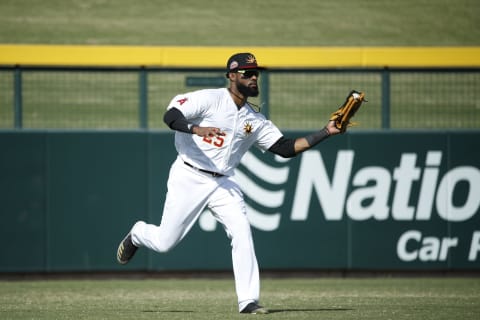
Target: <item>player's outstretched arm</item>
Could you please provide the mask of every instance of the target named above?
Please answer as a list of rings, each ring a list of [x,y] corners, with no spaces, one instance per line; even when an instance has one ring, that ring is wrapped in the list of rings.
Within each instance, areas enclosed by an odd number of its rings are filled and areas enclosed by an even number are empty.
[[[297,138],[294,145],[296,154],[300,153],[309,149],[331,136],[341,133],[341,131],[335,127],[335,121],[329,121],[325,127],[321,130],[317,132],[313,133],[302,138]]]
[[[281,156],[287,158],[293,157],[300,153],[309,149],[331,136],[341,133],[339,129],[336,128],[334,121],[329,121],[325,127],[321,130],[308,135],[307,136],[294,139],[290,139],[282,137],[271,147],[270,147],[269,151]]]

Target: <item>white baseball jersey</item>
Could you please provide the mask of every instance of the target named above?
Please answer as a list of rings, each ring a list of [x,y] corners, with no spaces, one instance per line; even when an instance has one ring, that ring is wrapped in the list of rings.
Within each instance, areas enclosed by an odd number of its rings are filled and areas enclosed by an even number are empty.
[[[226,135],[209,138],[205,138],[192,134],[175,131],[175,145],[180,158],[196,167],[226,175],[231,176],[243,156],[248,150],[254,144],[263,151],[268,149],[283,135],[280,131],[272,122],[268,120],[260,113],[254,111],[246,103],[242,108],[238,109],[227,88],[206,89],[179,95],[173,98],[167,109],[175,107],[180,110],[188,121],[196,125],[204,127],[219,127]]]

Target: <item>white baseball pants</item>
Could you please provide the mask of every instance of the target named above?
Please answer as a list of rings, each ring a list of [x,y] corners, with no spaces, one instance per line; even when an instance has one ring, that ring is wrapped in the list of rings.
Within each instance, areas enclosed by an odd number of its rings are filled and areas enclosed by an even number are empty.
[[[161,222],[159,226],[148,224],[142,221],[137,222],[133,227],[131,233],[134,245],[151,249],[157,252],[167,252],[176,246],[190,230],[206,206],[210,209],[217,221],[223,225],[227,235],[231,240],[233,269],[237,296],[240,311],[251,302],[258,302],[260,288],[259,271],[249,222],[247,218],[243,195],[238,185],[233,178],[225,176],[221,177],[213,177],[188,166],[178,157],[171,168],[167,185],[168,189]]]

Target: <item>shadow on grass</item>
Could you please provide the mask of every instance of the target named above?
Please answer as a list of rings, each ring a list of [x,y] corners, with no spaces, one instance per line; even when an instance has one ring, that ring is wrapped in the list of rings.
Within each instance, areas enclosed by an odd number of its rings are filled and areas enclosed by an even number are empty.
[[[192,313],[195,311],[187,310],[144,310],[141,312],[150,313]]]
[[[276,313],[297,312],[316,312],[347,311],[351,311],[355,309],[341,308],[289,308],[287,309],[268,309],[270,314],[271,313]],[[141,312],[148,313],[194,313],[194,311],[190,310],[144,310]]]
[[[342,308],[289,308],[287,309],[268,309],[270,314],[271,313],[275,313],[290,312],[322,312],[329,311],[327,312],[334,311],[351,311],[354,309]]]

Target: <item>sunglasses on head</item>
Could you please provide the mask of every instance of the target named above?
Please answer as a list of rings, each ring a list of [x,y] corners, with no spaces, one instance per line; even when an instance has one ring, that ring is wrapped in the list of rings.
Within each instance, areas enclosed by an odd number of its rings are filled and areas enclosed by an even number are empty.
[[[250,78],[254,76],[257,77],[259,76],[259,71],[257,70],[237,70],[237,73],[239,73],[243,76],[241,77],[246,79]]]

